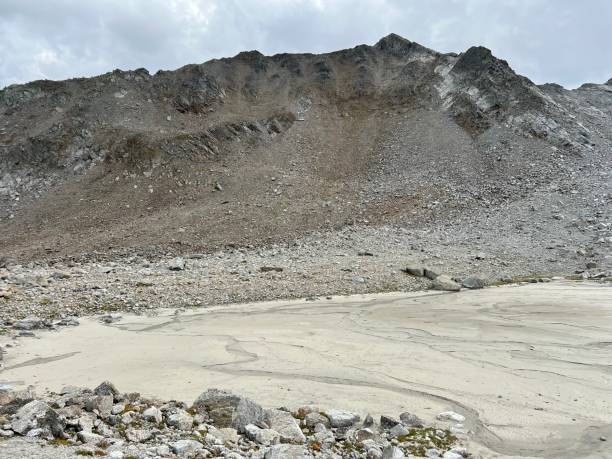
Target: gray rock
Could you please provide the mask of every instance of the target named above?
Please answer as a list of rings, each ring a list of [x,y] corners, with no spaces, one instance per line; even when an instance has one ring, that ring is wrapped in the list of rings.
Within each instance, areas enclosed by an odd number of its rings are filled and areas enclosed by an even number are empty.
[[[450,291],[460,291],[462,287],[448,276],[444,275],[440,275],[433,280],[433,287],[435,290]]]
[[[96,444],[100,442],[100,441],[104,439],[104,436],[94,433],[87,431],[80,431],[82,432],[78,432],[77,437],[82,443],[91,443]]]
[[[372,427],[374,425],[374,421],[373,417],[369,414],[364,418],[364,420],[362,424],[363,427],[366,428]]]
[[[169,261],[168,268],[168,269],[172,271],[181,271],[185,269],[186,265],[185,259],[181,257],[177,257]]]
[[[24,319],[17,321],[13,326],[14,329],[27,331],[32,330],[44,328],[44,321],[36,316],[31,316]]]
[[[92,412],[96,411],[102,418],[106,418],[110,416],[112,411],[113,403],[113,396],[109,395],[103,395],[99,396],[92,396],[86,399],[85,404],[85,409]]]
[[[462,280],[462,286],[469,289],[481,289],[485,287],[485,281],[477,277],[471,276],[466,278]]]
[[[147,441],[153,437],[153,432],[148,429],[140,429],[130,428],[126,430],[125,435],[128,440],[132,442],[138,443]]]
[[[347,411],[337,410],[329,410],[324,413],[330,421],[330,425],[336,428],[345,427],[349,427],[351,426],[360,420],[359,416],[353,413]]]
[[[261,272],[282,272],[283,270],[283,268],[281,267],[269,266],[263,266],[259,268]]]
[[[358,430],[355,434],[355,438],[358,442],[362,442],[366,440],[370,440],[375,438],[375,435],[373,431],[369,428],[363,428]]]
[[[266,459],[306,459],[306,450],[303,446],[282,444],[272,446],[266,453],[264,457]]]
[[[407,267],[406,269],[405,267],[405,272],[413,276],[422,277],[425,275],[424,270],[423,268],[419,267]]]
[[[382,459],[401,459],[405,458],[403,451],[399,448],[395,446],[389,446],[385,447],[382,454]]]
[[[279,443],[280,439],[280,435],[276,430],[270,429],[260,428],[252,424],[245,425],[245,432],[247,437],[252,440],[262,445],[267,446],[274,444]]]
[[[408,434],[409,432],[407,428],[403,425],[402,424],[398,424],[389,430],[389,437],[394,438],[396,438],[404,436]]]
[[[167,417],[166,425],[176,428],[180,430],[191,430],[193,423],[193,417],[188,413],[182,409],[178,409],[175,413],[173,413]]]
[[[432,280],[434,280],[437,276],[438,278],[438,273],[435,272],[427,268],[424,268],[424,276],[429,279]]]
[[[392,417],[384,415],[381,415],[380,420],[380,425],[381,429],[386,430],[388,430],[394,427],[399,424],[399,423],[400,422]]]
[[[37,400],[33,400],[20,408],[13,417],[11,424],[11,429],[17,434],[24,435],[30,430],[36,428],[44,429],[55,437],[61,436],[65,427],[65,423],[53,409],[44,402]]]
[[[153,406],[148,408],[142,413],[144,419],[151,422],[159,423],[162,421],[163,415],[162,417],[162,412],[156,407]]]
[[[270,428],[276,431],[280,434],[281,441],[285,443],[295,443],[300,444],[305,443],[306,439],[298,424],[291,414],[289,412],[273,409],[271,410],[266,410],[266,422]]]
[[[197,453],[203,449],[203,444],[195,440],[185,439],[183,440],[179,440],[173,443],[170,443],[170,447],[173,453],[177,455],[182,458],[195,456]]]
[[[408,412],[403,412],[405,413],[400,414],[400,420],[405,426],[419,428],[425,427],[423,422],[420,418],[415,415]]]
[[[311,428],[318,424],[322,424],[328,427],[330,426],[329,419],[321,414],[317,412],[313,412],[308,414],[304,418],[304,425]]]
[[[0,388],[0,404],[3,414],[15,414],[19,408],[35,399],[36,395],[32,387],[22,390],[14,390],[9,387]]]
[[[208,426],[208,433],[221,440],[225,443],[228,442],[237,443],[240,437],[236,429],[232,428],[223,428],[219,429],[213,426]]]
[[[193,408],[199,413],[206,413],[217,427],[233,427],[242,433],[247,424],[261,425],[265,418],[265,412],[261,406],[247,398],[224,391],[216,389],[209,389],[198,397],[194,403]]]
[[[112,383],[108,381],[104,381],[99,385],[93,391],[95,395],[104,396],[113,396],[114,401],[118,401],[118,398],[120,394],[116,387]]]

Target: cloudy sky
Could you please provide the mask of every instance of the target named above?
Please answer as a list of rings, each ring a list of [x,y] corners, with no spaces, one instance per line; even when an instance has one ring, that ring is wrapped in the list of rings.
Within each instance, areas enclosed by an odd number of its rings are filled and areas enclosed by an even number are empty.
[[[99,74],[116,68],[127,69],[145,67],[152,72],[162,69],[173,69],[189,63],[200,63],[212,58],[234,55],[240,51],[256,49],[266,54],[282,52],[325,52],[364,43],[372,44],[391,31],[436,50],[460,52],[477,43],[493,50],[494,54],[507,60],[516,71],[539,83],[554,81],[573,88],[584,82],[603,82],[612,77],[612,1],[608,0],[206,0],[0,0],[0,86],[43,78],[58,79]]]

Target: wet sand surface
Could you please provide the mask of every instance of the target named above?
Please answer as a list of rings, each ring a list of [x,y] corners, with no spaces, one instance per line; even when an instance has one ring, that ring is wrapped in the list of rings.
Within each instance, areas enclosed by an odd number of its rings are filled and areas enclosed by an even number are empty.
[[[24,339],[6,355],[0,381],[17,386],[32,384],[39,390],[57,390],[67,384],[93,387],[103,380],[111,380],[122,390],[190,402],[206,388],[215,387],[241,392],[266,406],[298,406],[307,402],[364,413],[397,415],[408,410],[431,422],[440,411],[452,410],[466,415],[473,450],[485,457],[612,458],[612,286],[606,284],[557,282],[492,288],[455,294],[431,292],[358,296],[327,300],[274,302],[203,309],[179,314],[167,310],[155,317],[127,316],[117,323],[106,326],[93,319],[82,319],[79,328],[39,333],[37,338]]]

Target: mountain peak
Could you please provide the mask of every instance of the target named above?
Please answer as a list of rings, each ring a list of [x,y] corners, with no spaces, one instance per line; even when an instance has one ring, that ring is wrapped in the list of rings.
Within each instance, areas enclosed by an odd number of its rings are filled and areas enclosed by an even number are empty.
[[[416,50],[423,51],[432,51],[419,44],[406,39],[395,33],[392,33],[380,39],[373,47],[379,50],[395,55],[402,55]]]

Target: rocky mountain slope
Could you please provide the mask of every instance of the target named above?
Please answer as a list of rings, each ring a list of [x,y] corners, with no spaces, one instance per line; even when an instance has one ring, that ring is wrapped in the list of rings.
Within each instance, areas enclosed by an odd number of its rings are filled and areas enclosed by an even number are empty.
[[[445,246],[466,244],[530,254],[540,261],[549,258],[546,246],[551,246],[578,267],[588,258],[608,264],[610,233],[612,134],[612,81],[569,90],[554,84],[536,85],[482,47],[473,47],[460,54],[442,54],[391,34],[372,46],[363,45],[327,54],[283,54],[267,57],[256,51],[151,75],[144,69],[112,72],[98,77],[57,82],[39,81],[0,90],[0,254],[15,260],[76,257],[113,252],[146,254],[208,252],[224,248],[296,243],[314,234],[327,234],[328,239],[348,229],[370,235],[368,246],[378,244],[377,228],[403,228],[420,237],[417,249],[445,252]]]

